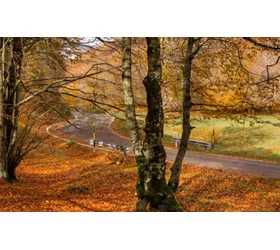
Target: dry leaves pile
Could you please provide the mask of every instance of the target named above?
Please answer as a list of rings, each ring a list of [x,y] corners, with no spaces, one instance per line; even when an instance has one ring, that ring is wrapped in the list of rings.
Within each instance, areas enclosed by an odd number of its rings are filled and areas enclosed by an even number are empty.
[[[94,153],[90,149],[82,147],[78,145],[68,145],[55,140],[56,139],[50,139],[47,144],[35,150],[24,160],[17,170],[17,175],[20,183],[7,183],[0,180],[0,211],[108,211],[133,211],[135,206],[136,199],[134,193],[134,188],[136,180],[136,170],[132,162],[121,163],[119,159],[121,155],[117,153],[107,152],[109,153],[99,152]]]
[[[123,162],[121,153],[98,151],[94,152],[90,149],[74,144],[63,143],[55,139],[49,139],[47,143],[34,151],[25,159],[17,169],[18,183],[7,183],[2,180],[0,182],[0,211],[129,211],[135,211],[136,198],[134,193],[137,176],[134,160],[131,156]],[[213,169],[200,168],[192,166],[184,166],[182,172],[181,183],[177,193],[177,198],[184,211],[280,211],[280,180],[270,179],[230,172],[225,172]]]

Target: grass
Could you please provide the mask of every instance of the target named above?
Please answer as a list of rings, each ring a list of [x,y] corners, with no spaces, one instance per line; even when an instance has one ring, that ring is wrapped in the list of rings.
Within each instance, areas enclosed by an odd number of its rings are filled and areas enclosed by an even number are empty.
[[[229,155],[242,157],[280,162],[280,127],[272,125],[280,123],[279,122],[278,118],[273,116],[257,116],[257,120],[249,117],[244,119],[239,117],[241,119],[232,120],[224,118],[200,119],[192,119],[191,124],[194,128],[191,133],[191,138],[197,140],[214,143],[214,148],[213,152],[219,154]],[[180,138],[181,132],[181,117],[172,116],[166,116],[164,129],[165,135],[162,142],[167,146],[175,147],[175,144],[171,136]],[[116,119],[112,124],[112,129],[124,136],[129,137],[130,126],[123,120]],[[189,150],[198,151],[205,151],[204,147],[189,145]],[[144,119],[139,119],[139,123],[143,125]]]
[[[69,190],[76,191],[85,192],[89,192],[89,190],[88,186],[70,186],[66,189]]]

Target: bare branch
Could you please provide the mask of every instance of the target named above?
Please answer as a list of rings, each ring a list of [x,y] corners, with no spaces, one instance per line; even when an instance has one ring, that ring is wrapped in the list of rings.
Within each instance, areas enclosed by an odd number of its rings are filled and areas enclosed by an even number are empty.
[[[274,50],[276,51],[280,51],[280,47],[277,47],[276,45],[276,47],[260,43],[249,37],[244,37],[243,39],[252,43],[257,46],[268,49]]]

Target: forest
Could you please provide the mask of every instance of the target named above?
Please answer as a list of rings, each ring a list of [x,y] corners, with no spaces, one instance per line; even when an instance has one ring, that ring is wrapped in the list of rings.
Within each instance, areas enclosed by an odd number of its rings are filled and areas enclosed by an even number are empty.
[[[280,207],[280,128],[280,94],[279,90],[280,68],[280,39],[275,37],[33,37],[0,37],[0,211],[63,211],[140,211],[182,212],[190,211],[279,211]]]

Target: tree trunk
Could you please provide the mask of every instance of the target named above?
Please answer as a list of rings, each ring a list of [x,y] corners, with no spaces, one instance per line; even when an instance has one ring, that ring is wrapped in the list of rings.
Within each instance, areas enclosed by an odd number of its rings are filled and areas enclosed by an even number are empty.
[[[183,100],[182,104],[183,110],[183,118],[182,131],[180,147],[178,152],[174,163],[171,169],[171,176],[168,185],[173,191],[175,193],[177,190],[179,184],[179,180],[180,176],[182,163],[188,146],[189,137],[191,132],[190,118],[191,100],[190,91],[191,81],[190,83],[191,75],[191,69],[192,65],[193,55],[192,51],[194,43],[194,38],[188,38],[187,50],[186,55],[184,68],[183,73]]]
[[[1,93],[0,108],[2,116],[1,117],[0,141],[1,145],[1,165],[0,172],[2,172],[0,177],[12,181],[16,180],[15,170],[19,162],[20,162],[21,156],[15,153],[15,138],[17,133],[18,125],[18,118],[19,112],[18,108],[19,107],[15,108],[16,100],[18,97],[18,86],[20,78],[23,53],[22,48],[22,39],[17,37],[18,38],[9,38],[10,42],[5,42],[5,47],[2,51],[1,84]]]
[[[18,97],[18,87],[21,74],[22,60],[23,55],[22,44],[22,38],[18,37],[12,38],[12,50],[11,63],[9,69],[9,76],[8,80],[6,84],[5,117],[4,123],[6,127],[6,133],[5,137],[6,145],[6,163],[8,167],[8,174],[7,179],[10,181],[17,181],[15,172],[16,168],[20,161],[19,160],[21,156],[14,152],[15,148],[15,135],[17,134],[18,124],[17,126],[18,118],[18,108],[14,108]]]
[[[122,65],[123,69],[122,79],[124,94],[124,100],[126,111],[126,118],[131,128],[130,135],[132,142],[132,148],[135,155],[136,156],[142,156],[142,147],[139,134],[139,130],[136,117],[134,102],[134,98],[132,85],[131,74],[131,38],[127,37],[123,37],[125,38],[122,38],[123,50],[123,61]]]
[[[146,89],[147,97],[148,112],[146,118],[146,122],[145,129],[146,135],[143,149],[146,160],[143,166],[143,178],[145,190],[144,195],[146,201],[149,202],[151,207],[163,211],[181,211],[177,207],[177,203],[171,189],[167,186],[165,174],[166,174],[166,154],[162,143],[164,119],[161,92],[161,78],[162,72],[160,58],[160,43],[159,38],[146,38],[148,47],[147,51],[148,59],[148,72],[143,82]]]
[[[17,165],[14,165],[10,164],[9,166],[8,164],[7,172],[8,176],[7,174],[6,180],[12,182],[17,182],[16,171],[16,169]]]
[[[145,161],[145,158],[142,152],[142,144],[140,140],[139,129],[136,117],[135,107],[134,103],[134,99],[131,76],[131,38],[125,36],[122,40],[122,69],[123,67],[122,81],[124,93],[124,100],[126,111],[126,118],[131,128],[130,136],[132,143],[132,149],[135,156],[136,161],[138,170],[138,178],[136,186],[136,191],[138,199],[136,210],[141,212],[142,208],[141,208],[146,202],[144,195],[144,186],[143,169],[143,165]]]
[[[9,71],[9,80],[7,84],[8,93],[6,101],[7,133],[7,138],[6,136],[7,144],[7,150],[8,158],[12,153],[15,142],[15,135],[17,134],[18,124],[19,108],[14,106],[18,101],[19,90],[18,92],[19,85],[18,87],[21,74],[22,62],[23,53],[22,46],[22,38],[17,37],[13,39],[13,53],[12,62]]]
[[[5,38],[0,38],[0,45],[1,55],[0,64],[1,68],[0,69],[0,178],[6,178],[8,174],[7,171],[5,146],[4,135],[5,135],[4,128],[4,82],[5,62],[5,42],[6,42]]]

